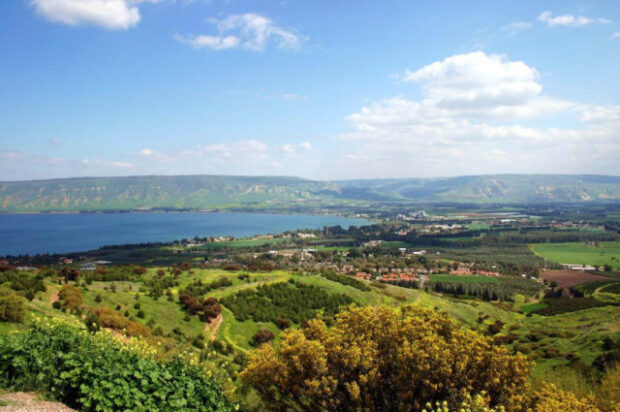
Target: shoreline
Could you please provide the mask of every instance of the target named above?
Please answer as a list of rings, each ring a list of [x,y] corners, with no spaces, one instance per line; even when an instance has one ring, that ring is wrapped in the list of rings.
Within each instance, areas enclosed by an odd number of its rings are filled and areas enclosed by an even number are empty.
[[[181,211],[167,212],[160,211],[156,212],[93,213],[43,213],[15,214],[1,213],[0,217],[4,216],[7,223],[13,220],[12,226],[21,226],[19,218],[23,221],[29,221],[28,216],[40,215],[52,217],[56,216],[62,221],[61,216],[65,216],[72,222],[76,222],[79,226],[80,215],[84,217],[97,215],[102,216],[109,216],[114,221],[114,216],[143,215],[164,215],[168,214],[187,215],[192,214],[197,215],[201,213],[212,216],[212,220],[219,220],[213,215],[231,216],[223,221],[230,225],[230,219],[236,220],[236,215],[241,219],[248,217],[248,223],[252,220],[251,216],[270,216],[271,221],[279,216],[288,216],[288,219],[296,222],[288,228],[264,227],[253,233],[242,234],[232,226],[224,231],[201,231],[200,227],[195,228],[196,232],[192,234],[173,235],[174,237],[163,236],[149,240],[129,240],[125,241],[121,239],[109,240],[102,236],[102,243],[94,242],[91,238],[84,242],[83,249],[78,245],[74,247],[69,245],[62,251],[52,249],[42,250],[35,248],[28,251],[19,252],[11,249],[7,242],[7,249],[0,252],[0,256],[53,255],[73,255],[95,251],[100,249],[122,247],[129,248],[141,245],[170,245],[176,242],[195,237],[214,237],[229,236],[236,239],[249,238],[264,235],[277,235],[287,231],[318,230],[326,226],[340,225],[345,226],[365,226],[373,223],[371,219],[336,214],[290,213],[243,212],[225,211],[199,211],[185,212]],[[349,222],[335,223],[324,222],[326,223],[318,225],[303,221],[303,218],[319,218],[344,219]],[[11,227],[7,227],[9,242],[13,242],[11,231]],[[57,222],[52,229],[57,232],[59,226]],[[61,242],[73,243],[67,241],[65,236]],[[49,244],[55,243],[50,236]],[[32,219],[33,222],[46,220]],[[297,222],[297,215],[302,220]],[[155,225],[168,223],[164,221]],[[72,219],[68,216],[77,216]],[[197,216],[195,219],[203,220]],[[36,231],[36,227],[30,230]],[[41,242],[40,238],[35,242]],[[15,220],[10,218],[15,216]],[[50,235],[46,234],[43,238]]]

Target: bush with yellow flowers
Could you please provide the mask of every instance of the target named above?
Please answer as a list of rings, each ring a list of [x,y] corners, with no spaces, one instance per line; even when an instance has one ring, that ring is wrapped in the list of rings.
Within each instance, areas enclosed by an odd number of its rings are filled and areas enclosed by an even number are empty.
[[[304,410],[321,410],[422,411],[429,402],[432,406],[438,401],[446,401],[446,407],[459,407],[469,393],[484,393],[490,407],[507,403],[526,386],[531,364],[523,355],[511,355],[504,347],[494,345],[492,340],[473,331],[458,327],[447,315],[407,305],[396,309],[384,306],[376,307],[352,307],[336,316],[333,326],[329,329],[320,318],[309,322],[305,329],[288,331],[283,335],[278,349],[265,344],[250,357],[249,363],[241,374],[241,379],[255,388],[267,403],[274,407]]]

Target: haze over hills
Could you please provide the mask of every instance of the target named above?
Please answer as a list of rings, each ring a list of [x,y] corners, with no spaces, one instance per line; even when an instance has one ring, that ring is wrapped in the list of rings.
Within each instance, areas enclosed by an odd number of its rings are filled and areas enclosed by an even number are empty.
[[[145,176],[74,178],[28,181],[0,182],[0,212],[76,211],[123,210],[165,208],[174,209],[205,209],[252,205],[277,205],[350,201],[426,203],[443,202],[468,203],[529,203],[620,201],[620,177],[591,175],[493,175],[438,178],[384,179],[336,181],[316,181],[293,177],[269,176],[265,177],[198,175],[182,176]]]

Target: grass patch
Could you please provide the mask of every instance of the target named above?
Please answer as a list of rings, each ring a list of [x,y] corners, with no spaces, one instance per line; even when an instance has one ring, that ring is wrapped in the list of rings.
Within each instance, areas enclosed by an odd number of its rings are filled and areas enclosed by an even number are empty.
[[[606,264],[610,265],[616,270],[620,269],[620,242],[599,242],[597,246],[592,246],[582,242],[567,242],[565,243],[552,243],[532,244],[531,249],[537,255],[556,263],[565,264],[570,264],[595,265],[602,266]]]
[[[524,314],[536,312],[543,309],[547,307],[546,303],[539,302],[537,303],[526,304],[520,307],[521,312],[526,313]]]

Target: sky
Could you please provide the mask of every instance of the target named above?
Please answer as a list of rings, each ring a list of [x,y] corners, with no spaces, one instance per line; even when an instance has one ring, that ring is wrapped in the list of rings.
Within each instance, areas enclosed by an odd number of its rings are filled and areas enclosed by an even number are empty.
[[[63,177],[162,174],[286,175],[325,180],[364,178],[427,177],[511,173],[599,174],[620,175],[620,2],[616,0],[507,1],[309,0],[3,0],[0,9],[0,180],[25,180]]]

